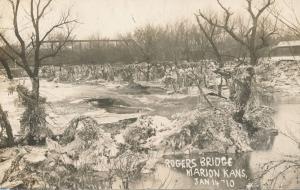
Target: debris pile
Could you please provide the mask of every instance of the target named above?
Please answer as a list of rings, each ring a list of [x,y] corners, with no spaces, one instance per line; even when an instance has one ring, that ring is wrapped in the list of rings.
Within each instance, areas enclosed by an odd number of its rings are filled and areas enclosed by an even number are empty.
[[[264,62],[259,65],[257,69],[259,76],[258,80],[264,83],[268,86],[274,87],[276,92],[282,96],[294,96],[299,95],[300,91],[300,72],[299,61],[285,61],[273,62],[269,61],[271,62]]]

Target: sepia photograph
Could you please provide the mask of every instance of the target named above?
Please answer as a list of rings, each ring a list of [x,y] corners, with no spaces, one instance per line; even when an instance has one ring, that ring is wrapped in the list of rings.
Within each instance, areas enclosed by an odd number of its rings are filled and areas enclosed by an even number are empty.
[[[158,190],[162,189],[193,190],[300,190],[300,0],[0,0],[0,190],[25,190],[29,189],[56,190],[92,190],[109,189]]]

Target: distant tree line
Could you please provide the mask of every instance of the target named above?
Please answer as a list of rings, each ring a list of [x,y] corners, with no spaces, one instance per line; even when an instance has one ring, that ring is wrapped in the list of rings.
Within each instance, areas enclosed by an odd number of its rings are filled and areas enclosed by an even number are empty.
[[[173,24],[161,25],[152,25],[150,24],[136,28],[135,31],[118,37],[119,43],[80,43],[76,42],[71,46],[71,42],[64,42],[65,38],[62,38],[63,34],[56,34],[49,37],[48,40],[54,40],[58,42],[55,46],[65,45],[59,49],[57,56],[51,57],[44,61],[44,65],[67,65],[90,64],[125,64],[140,63],[144,62],[149,63],[149,69],[154,64],[170,61],[176,64],[181,61],[196,62],[194,61],[213,59],[219,62],[221,57],[223,61],[232,60],[238,58],[251,57],[245,46],[236,40],[228,33],[220,27],[212,26],[216,24],[210,20],[200,23],[199,19],[202,15],[196,15],[198,23],[192,23],[186,19]],[[266,38],[262,47],[258,47],[257,57],[267,56],[271,46],[276,44],[280,41],[285,40],[294,40],[298,38],[285,26],[281,25],[280,30],[271,25],[271,21],[267,19],[257,27],[258,33],[257,39],[262,36],[258,36],[269,29],[272,34]],[[237,18],[234,22],[236,27],[240,29],[236,35],[242,39],[247,32],[245,26],[241,18]],[[41,53],[45,54],[53,51],[49,45],[42,46]],[[2,56],[0,67],[4,69],[7,61],[4,60],[5,56]],[[101,38],[92,36],[87,40],[107,40],[107,38]],[[28,60],[34,62],[34,56]],[[215,49],[219,49],[217,54]],[[71,40],[76,38],[70,37]],[[218,19],[216,16],[212,18]],[[213,39],[213,47],[211,44]]]

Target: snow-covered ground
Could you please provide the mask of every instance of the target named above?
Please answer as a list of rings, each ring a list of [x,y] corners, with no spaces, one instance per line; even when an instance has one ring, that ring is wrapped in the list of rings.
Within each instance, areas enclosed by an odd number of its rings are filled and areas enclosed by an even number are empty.
[[[124,119],[140,116],[142,113],[126,114],[109,113],[103,109],[92,106],[84,101],[89,98],[95,98],[107,96],[113,97],[118,96],[116,92],[112,91],[117,85],[109,84],[98,85],[74,84],[65,84],[52,82],[48,82],[42,79],[40,87],[40,92],[42,96],[47,98],[47,106],[48,122],[51,126],[51,129],[56,133],[61,133],[65,127],[74,117],[82,115],[92,116],[94,118],[100,123],[109,123]],[[9,94],[8,89],[9,86],[20,84],[25,84],[29,89],[31,85],[29,79],[16,79],[12,82],[2,80],[0,84],[0,102],[4,110],[8,112],[8,116],[12,126],[14,134],[19,133],[20,127],[19,118],[24,110],[18,102],[18,97],[16,92]]]
[[[119,89],[127,85],[124,84],[109,82],[104,82],[91,84],[87,83],[76,84],[49,82],[45,80],[41,80],[40,89],[41,96],[47,98],[47,104],[46,106],[48,115],[47,120],[54,133],[62,133],[68,123],[75,117],[82,115],[90,116],[94,118],[99,124],[104,123],[110,123],[125,119],[137,117],[143,115],[145,111],[155,111],[155,114],[170,115],[173,113],[184,111],[195,105],[194,101],[198,101],[197,96],[193,95],[175,94],[147,94],[149,95],[139,94],[135,95],[122,93]],[[8,88],[11,86],[15,86],[18,84],[23,84],[30,89],[31,85],[30,80],[23,78],[8,81],[4,79],[1,79],[0,86],[0,102],[4,110],[8,112],[8,117],[12,125],[14,134],[18,133],[20,129],[19,119],[24,109],[18,102],[18,98],[17,91],[10,95]],[[102,97],[117,98],[130,103],[132,108],[140,108],[144,110],[131,113],[123,113],[109,112],[105,109],[94,106],[86,101],[91,98],[104,98]],[[146,85],[152,86],[148,82]],[[188,102],[185,100],[191,100]]]
[[[181,127],[174,127],[173,122],[166,118],[175,113],[189,111],[200,101],[194,89],[190,90],[190,94],[169,94],[165,93],[149,94],[130,94],[122,93],[121,89],[127,84],[114,83],[112,82],[96,81],[83,83],[59,83],[42,80],[40,87],[41,96],[47,97],[47,112],[48,116],[47,120],[53,132],[59,134],[63,133],[71,120],[76,117],[81,115],[90,116],[100,124],[106,123],[110,123],[125,119],[136,118],[147,113],[152,115],[153,122],[152,124],[157,131],[156,136],[149,138],[147,144],[145,141],[145,146],[155,145],[160,147],[160,140],[167,138],[177,130],[180,131]],[[30,88],[30,81],[26,79],[18,79],[13,83],[0,79],[0,102],[3,107],[8,113],[9,119],[13,127],[14,134],[18,134],[20,126],[19,119],[23,111],[22,106],[18,104],[17,92],[9,95],[8,87],[20,83]],[[108,97],[126,101],[130,103],[132,107],[137,108],[143,107],[150,109],[128,113],[120,113],[108,110],[98,107],[92,103],[86,101],[92,98],[102,98]],[[300,94],[299,81],[289,81],[285,79],[290,78],[283,72],[276,70],[272,74],[278,78],[269,82],[275,87],[275,91],[282,95],[281,99],[287,97],[289,92],[293,92],[291,97],[296,97]],[[124,137],[122,133],[112,137],[108,136],[107,138],[111,144],[118,143],[124,143]],[[266,162],[259,151],[253,154],[262,160]],[[280,139],[284,137],[281,134],[274,143],[278,145]],[[281,115],[288,114],[290,110],[281,110]],[[297,124],[291,129],[292,133],[299,131],[294,127],[299,125]],[[284,118],[281,123],[277,121],[277,125],[283,126],[283,121],[286,122]],[[293,144],[293,152],[297,151],[297,146]],[[257,164],[255,160],[251,160],[252,164]],[[273,155],[266,152],[266,157]],[[101,141],[97,149],[103,145]],[[295,119],[295,114],[289,119]],[[143,84],[150,86],[147,82]],[[280,77],[277,77],[278,73],[280,73]],[[292,76],[300,77],[296,74]],[[91,153],[87,151],[88,156]]]

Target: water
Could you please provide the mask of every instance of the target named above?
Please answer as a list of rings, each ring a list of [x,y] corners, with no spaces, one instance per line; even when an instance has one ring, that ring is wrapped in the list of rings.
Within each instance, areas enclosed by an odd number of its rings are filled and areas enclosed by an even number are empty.
[[[253,172],[259,171],[261,165],[267,162],[274,161],[289,160],[289,157],[296,157],[300,158],[300,149],[299,145],[300,141],[300,104],[281,104],[276,107],[277,112],[274,117],[276,127],[279,131],[279,135],[275,138],[274,143],[271,150],[267,151],[256,151],[251,154],[250,165]],[[297,172],[295,173],[291,170],[287,175],[285,180],[282,180],[282,184],[281,184],[276,188],[280,188],[280,185],[284,189],[295,189],[295,188],[299,189],[300,187],[299,181],[297,180],[299,173]],[[265,183],[267,179],[262,179],[262,183]],[[278,168],[278,170],[282,170],[282,168]],[[275,174],[279,171],[274,171]],[[272,176],[267,177],[273,177]]]
[[[146,188],[165,189],[241,189],[245,189],[247,184],[251,186],[251,181],[256,178],[261,169],[261,165],[268,162],[281,160],[287,158],[287,156],[296,156],[300,157],[300,149],[299,145],[295,140],[299,142],[300,140],[300,104],[281,104],[276,107],[277,112],[274,116],[274,119],[276,127],[279,131],[279,135],[275,137],[274,143],[271,149],[267,151],[256,151],[243,155],[239,158],[237,158],[238,162],[236,167],[243,168],[245,169],[248,176],[248,180],[240,179],[242,180],[235,180],[235,184],[233,187],[226,185],[222,184],[217,187],[211,184],[209,185],[199,185],[195,186],[195,180],[187,175],[185,171],[177,169],[171,169],[162,164],[158,165],[156,171],[152,174],[141,177],[141,179],[131,185],[132,188],[142,189]],[[280,181],[279,185],[274,187],[283,189],[300,188],[300,184],[296,177],[299,177],[299,173],[296,173],[292,172],[287,172],[285,179]],[[270,175],[260,179],[260,184],[264,184],[274,174],[281,171],[284,168],[279,167]],[[257,188],[263,188],[266,186],[261,185]]]

